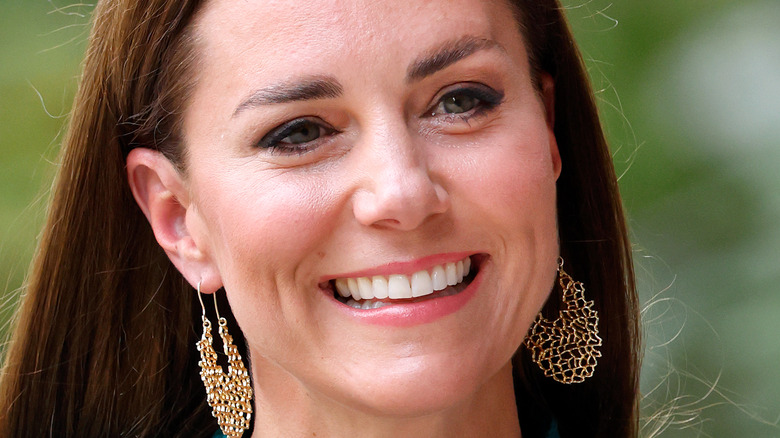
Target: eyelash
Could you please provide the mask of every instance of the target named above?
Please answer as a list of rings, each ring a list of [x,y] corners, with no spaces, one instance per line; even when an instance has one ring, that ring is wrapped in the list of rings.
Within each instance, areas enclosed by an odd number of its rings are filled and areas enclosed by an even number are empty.
[[[319,141],[323,136],[330,135],[339,132],[318,119],[310,117],[304,117],[289,121],[273,129],[267,134],[257,143],[257,147],[263,149],[273,152],[290,155],[295,154],[301,155],[311,150],[310,143]],[[291,143],[287,142],[286,145],[282,145],[284,140],[294,134],[299,130],[308,126],[318,129],[319,135],[314,139],[310,141],[298,143]]]
[[[467,83],[444,93],[424,114],[424,118],[443,117],[443,123],[467,122],[476,117],[489,113],[501,104],[504,94],[485,85],[476,83]],[[273,129],[260,140],[256,146],[267,151],[284,155],[301,155],[315,149],[314,143],[322,142],[323,137],[334,135],[339,132],[318,118],[310,117],[301,117],[287,122]],[[473,107],[461,113],[449,113],[445,112],[446,99],[453,99],[460,97],[464,97],[475,100]],[[298,143],[283,142],[289,137],[300,132],[305,128],[314,128],[318,130],[317,137],[311,140]]]
[[[466,85],[462,85],[443,94],[436,102],[426,113],[427,118],[440,116],[445,118],[445,123],[458,120],[463,121],[468,121],[476,117],[489,113],[501,104],[504,97],[503,93],[495,90],[485,85],[476,83],[470,83]],[[474,107],[462,113],[452,113],[440,112],[440,107],[443,109],[448,98],[462,97],[464,96],[476,100]]]

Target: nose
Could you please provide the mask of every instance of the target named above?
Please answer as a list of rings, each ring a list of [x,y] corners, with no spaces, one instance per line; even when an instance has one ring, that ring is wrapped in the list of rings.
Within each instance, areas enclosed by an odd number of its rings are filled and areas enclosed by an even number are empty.
[[[364,144],[359,165],[361,169],[359,173],[363,175],[361,187],[354,193],[353,210],[355,218],[363,225],[389,229],[406,230],[415,230],[432,217],[444,213],[450,208],[450,197],[442,182],[441,178],[434,174],[429,165],[432,156],[421,141],[416,145],[406,130],[395,130],[394,134],[375,135]]]

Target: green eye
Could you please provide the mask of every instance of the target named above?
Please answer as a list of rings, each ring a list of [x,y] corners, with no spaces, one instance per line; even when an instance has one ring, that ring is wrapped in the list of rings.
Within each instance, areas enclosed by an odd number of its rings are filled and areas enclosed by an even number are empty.
[[[453,114],[458,114],[468,112],[477,106],[479,102],[476,97],[464,94],[447,95],[442,101],[442,107],[446,113]]]
[[[304,121],[293,126],[286,130],[287,136],[281,139],[280,142],[294,144],[299,144],[313,141],[320,137],[321,133],[321,129],[320,126],[310,121]]]
[[[496,91],[489,87],[474,82],[448,92],[441,97],[429,111],[429,115],[433,117],[443,115],[459,115],[465,117],[469,117],[492,110],[500,104],[503,99],[503,93]]]
[[[299,118],[286,123],[274,129],[263,137],[258,143],[257,147],[270,150],[281,153],[303,153],[314,147],[316,142],[323,137],[334,133],[335,131],[331,128],[324,126],[323,122],[310,119],[311,118]]]

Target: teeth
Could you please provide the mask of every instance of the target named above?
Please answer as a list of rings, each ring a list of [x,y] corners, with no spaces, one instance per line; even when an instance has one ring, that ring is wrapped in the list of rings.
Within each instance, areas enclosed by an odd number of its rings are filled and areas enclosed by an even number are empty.
[[[404,275],[390,275],[388,283],[389,295],[389,299],[395,299],[412,298],[412,294],[410,281],[408,276]]]
[[[390,304],[379,300],[384,299],[407,299],[425,296],[462,282],[464,277],[470,273],[471,259],[467,257],[460,261],[434,266],[430,271],[424,270],[416,272],[410,276],[398,274],[387,276],[381,276],[350,278],[339,278],[335,280],[335,289],[342,298],[352,298],[347,300],[347,304],[355,308],[366,309],[378,308]]]
[[[348,288],[351,294],[354,299],[358,300],[363,298],[361,294],[359,292],[359,288],[358,288],[356,279],[352,278],[347,278],[348,284]],[[365,297],[368,298],[370,297]]]
[[[350,291],[349,291],[347,279],[343,278],[340,278],[335,281],[335,285],[336,289],[341,296],[345,298],[350,297],[351,295]]]
[[[373,288],[374,296],[379,299],[388,298],[389,294],[388,283],[387,279],[383,276],[374,276],[372,279],[372,284]]]
[[[345,303],[353,308],[366,310],[373,309],[386,306],[391,304],[381,301],[367,300],[362,303],[358,302],[353,299],[350,299]]]
[[[444,290],[447,286],[446,274],[444,268],[441,266],[435,266],[432,271],[431,276],[433,288],[436,291]]]
[[[457,266],[453,263],[447,263],[445,266],[446,280],[448,285],[451,286],[456,284],[459,282],[457,274]]]
[[[428,295],[433,293],[433,289],[432,282],[431,278],[427,271],[420,271],[412,274],[411,285],[411,289],[412,297],[418,297]]]
[[[357,283],[361,298],[364,299],[369,299],[374,298],[372,283],[372,281],[365,277],[361,277],[357,279]]]

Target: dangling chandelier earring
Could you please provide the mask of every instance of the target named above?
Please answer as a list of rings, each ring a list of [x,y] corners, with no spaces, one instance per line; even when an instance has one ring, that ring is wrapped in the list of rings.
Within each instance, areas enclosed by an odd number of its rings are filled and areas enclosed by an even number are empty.
[[[201,369],[200,375],[206,389],[207,401],[212,409],[212,414],[217,420],[223,434],[231,438],[240,438],[249,427],[252,413],[251,401],[253,397],[253,393],[249,376],[237,348],[233,343],[233,338],[228,332],[226,319],[219,316],[215,293],[214,303],[219,325],[219,333],[223,343],[224,352],[228,357],[228,375],[224,373],[222,367],[217,364],[217,355],[212,345],[211,323],[206,316],[204,304],[202,300],[199,281],[197,291],[199,300],[203,311],[202,315],[203,331],[202,337],[196,344],[201,357],[198,364]]]
[[[563,269],[563,258],[558,258],[558,279],[563,293],[562,308],[557,319],[549,321],[539,313],[524,343],[530,352],[532,360],[539,366],[546,376],[564,384],[580,383],[594,374],[597,358],[602,356],[598,348],[603,344],[598,334],[598,313],[593,308],[593,301],[585,301],[583,284],[574,280]]]

